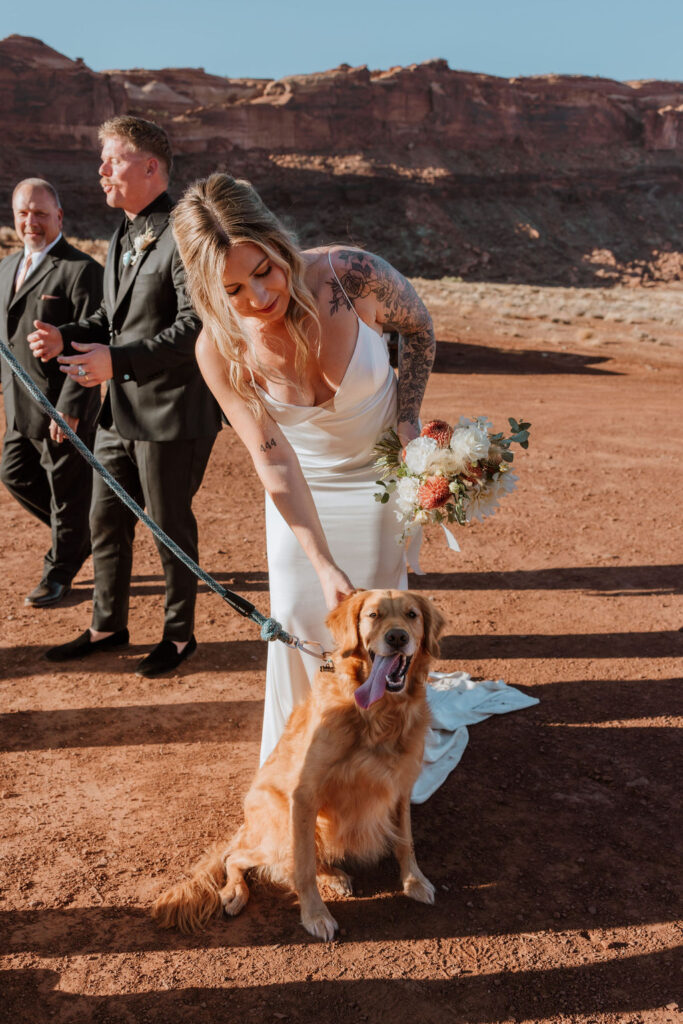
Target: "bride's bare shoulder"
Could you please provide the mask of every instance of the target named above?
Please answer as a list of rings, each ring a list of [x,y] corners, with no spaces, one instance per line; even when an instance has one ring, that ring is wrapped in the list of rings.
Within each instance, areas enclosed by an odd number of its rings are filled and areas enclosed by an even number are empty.
[[[346,246],[339,244],[332,244],[309,249],[302,252],[306,263],[306,272],[307,282],[314,292],[320,292],[329,282],[331,275],[331,266],[335,273],[344,270],[347,266],[350,255],[356,252],[360,254],[363,251],[352,246]]]

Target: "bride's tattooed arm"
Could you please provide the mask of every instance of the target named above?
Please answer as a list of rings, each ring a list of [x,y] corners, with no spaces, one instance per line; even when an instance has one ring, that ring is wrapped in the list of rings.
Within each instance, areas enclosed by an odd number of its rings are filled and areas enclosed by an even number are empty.
[[[377,318],[389,331],[397,331],[401,336],[398,365],[398,425],[409,425],[415,432],[419,432],[418,417],[428,378],[434,361],[435,351],[434,331],[430,315],[412,285],[386,261],[375,255],[355,250],[342,250],[335,253],[335,262],[341,263],[343,268],[338,274],[342,287],[352,302],[373,297],[382,308],[382,315]],[[349,305],[336,278],[330,281],[332,295],[330,309],[332,315]]]

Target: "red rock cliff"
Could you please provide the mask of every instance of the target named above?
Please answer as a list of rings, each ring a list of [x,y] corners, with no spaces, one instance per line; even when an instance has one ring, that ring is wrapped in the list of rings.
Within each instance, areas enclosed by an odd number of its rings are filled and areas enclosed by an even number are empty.
[[[677,254],[683,247],[683,83],[623,82],[577,76],[547,76],[512,80],[452,71],[443,60],[378,72],[344,66],[327,72],[278,80],[226,79],[195,69],[134,70],[94,73],[80,60],[72,61],[35,39],[11,36],[0,43],[1,130],[6,143],[0,156],[0,187],[6,197],[18,177],[42,173],[60,188],[72,232],[108,233],[114,225],[96,185],[97,125],[114,112],[131,112],[161,122],[169,132],[177,157],[175,188],[218,167],[250,177],[277,211],[293,220],[305,242],[345,238],[381,251],[408,273],[574,282],[619,277],[674,277],[681,271]]]

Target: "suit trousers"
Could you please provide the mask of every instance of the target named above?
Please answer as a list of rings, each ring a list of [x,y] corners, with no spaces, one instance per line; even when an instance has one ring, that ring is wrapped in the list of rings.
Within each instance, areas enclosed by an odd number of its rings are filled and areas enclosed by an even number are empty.
[[[134,500],[145,508],[149,516],[194,560],[198,560],[198,534],[196,520],[192,511],[192,500],[201,483],[215,438],[209,437],[158,442],[124,439],[114,428],[106,429],[100,426],[97,430],[94,455]],[[94,476],[90,524],[93,550],[94,586],[92,628],[102,631],[119,631],[128,625],[134,535],[137,519],[96,472]],[[156,537],[165,579],[165,602],[163,639],[181,642],[188,641],[193,634],[197,579]]]
[[[43,580],[69,585],[90,553],[90,535],[88,521],[92,487],[92,469],[67,439],[58,444],[48,438],[40,439],[26,437],[13,428],[8,428],[4,438],[0,472],[0,478],[14,498],[30,513],[52,529],[52,543],[44,559]],[[91,449],[95,429],[93,425],[79,423],[78,435]]]

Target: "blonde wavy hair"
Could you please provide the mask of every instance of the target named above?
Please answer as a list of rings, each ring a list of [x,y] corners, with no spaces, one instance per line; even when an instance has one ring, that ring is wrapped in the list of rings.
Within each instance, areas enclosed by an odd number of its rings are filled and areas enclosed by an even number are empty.
[[[223,286],[225,258],[233,246],[246,242],[254,243],[285,273],[291,299],[285,315],[285,325],[295,345],[294,369],[296,381],[301,381],[313,349],[312,338],[319,344],[320,324],[316,300],[304,280],[305,262],[294,237],[268,208],[248,181],[235,179],[224,173],[215,173],[190,185],[173,212],[173,231],[186,272],[189,295],[210,340],[226,360],[226,373],[232,388],[258,416],[263,410],[252,385],[249,369],[254,369],[268,379],[277,379],[271,369],[263,366],[249,346],[245,320],[233,310]]]

